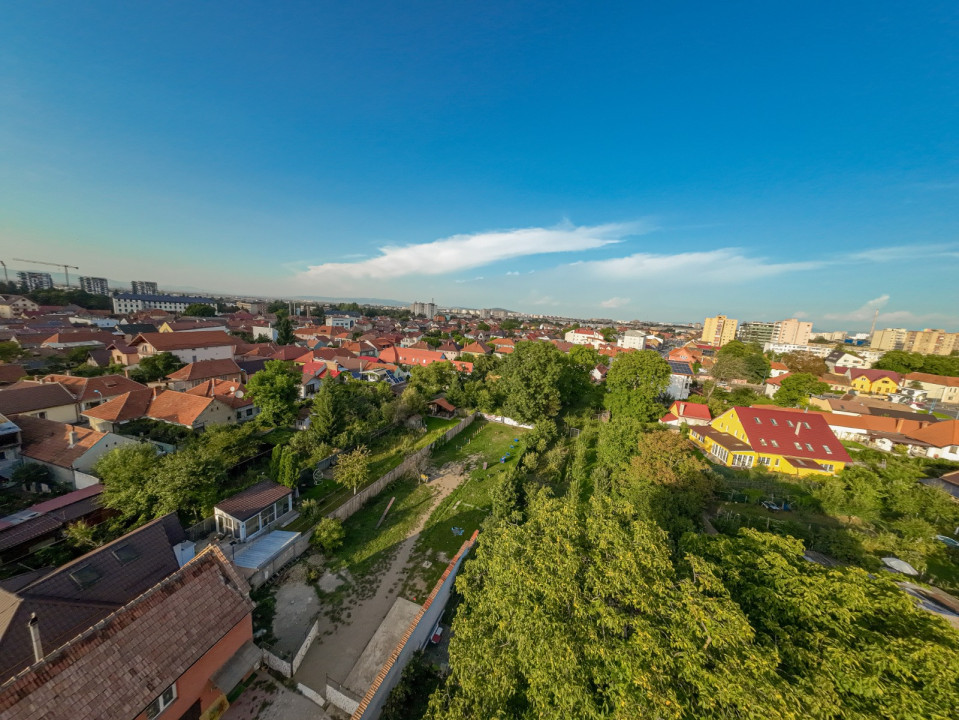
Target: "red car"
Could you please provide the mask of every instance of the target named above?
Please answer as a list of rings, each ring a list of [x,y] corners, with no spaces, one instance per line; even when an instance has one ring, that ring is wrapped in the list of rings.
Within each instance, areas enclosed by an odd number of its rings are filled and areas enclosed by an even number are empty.
[[[431,642],[434,644],[439,644],[442,639],[443,633],[443,628],[438,622],[433,631],[431,638]]]

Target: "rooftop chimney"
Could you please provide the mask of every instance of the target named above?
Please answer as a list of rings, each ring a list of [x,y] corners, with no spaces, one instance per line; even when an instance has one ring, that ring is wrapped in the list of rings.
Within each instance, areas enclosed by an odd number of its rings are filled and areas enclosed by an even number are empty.
[[[77,439],[77,433],[75,429],[71,429],[68,436],[69,440],[68,448],[72,448],[76,445]]]
[[[35,662],[40,662],[44,657],[41,644],[39,629],[39,621],[35,612],[33,612],[27,624],[33,650]]]

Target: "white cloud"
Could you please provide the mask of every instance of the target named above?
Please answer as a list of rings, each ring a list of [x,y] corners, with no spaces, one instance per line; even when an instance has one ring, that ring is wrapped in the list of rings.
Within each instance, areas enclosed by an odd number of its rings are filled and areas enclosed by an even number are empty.
[[[711,281],[735,283],[794,272],[818,269],[825,265],[825,261],[809,261],[782,263],[771,262],[764,258],[750,257],[737,248],[723,248],[710,251],[681,253],[669,255],[664,254],[638,253],[627,257],[605,260],[576,262],[571,265],[589,272],[594,275],[612,279],[624,279],[653,278],[667,281],[680,279],[687,273],[692,273],[694,277]]]
[[[599,248],[617,242],[628,236],[651,231],[653,227],[641,222],[576,227],[568,223],[552,228],[526,228],[457,235],[427,243],[381,247],[378,256],[354,263],[334,262],[312,266],[298,276],[301,281],[343,282],[348,280],[369,279],[381,280],[413,275],[439,275],[487,265],[499,261],[537,254],[579,251]]]
[[[794,311],[791,317],[798,319],[804,319],[809,317],[809,313],[805,311]]]
[[[520,275],[520,272],[516,271],[507,271],[506,274],[508,276],[516,276]]]
[[[888,302],[890,297],[887,293],[868,301],[858,309],[852,311],[841,313],[829,313],[824,315],[824,318],[829,320],[860,321],[872,320],[875,314],[876,310],[881,310]]]
[[[628,298],[615,297],[608,299],[601,302],[600,306],[604,308],[617,308],[627,304],[631,300]]]

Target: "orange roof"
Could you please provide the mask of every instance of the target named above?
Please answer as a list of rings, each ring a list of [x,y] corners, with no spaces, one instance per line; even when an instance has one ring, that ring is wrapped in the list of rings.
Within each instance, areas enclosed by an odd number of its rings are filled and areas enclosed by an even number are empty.
[[[201,397],[214,398],[235,409],[252,406],[252,401],[245,394],[245,386],[241,383],[227,380],[211,379],[205,381],[186,391],[187,394],[196,395]]]
[[[146,415],[154,394],[152,389],[146,388],[142,390],[131,391],[116,397],[98,406],[85,411],[83,415],[90,418],[112,422],[126,422]]]
[[[187,365],[167,375],[168,379],[176,381],[190,381],[221,377],[225,375],[237,375],[242,373],[241,369],[231,357],[230,359],[215,359],[198,361]]]
[[[932,384],[942,385],[948,387],[959,387],[959,377],[950,377],[918,372],[906,374],[905,379],[910,382],[914,381]]]
[[[943,448],[952,445],[959,445],[959,420],[950,420],[933,423],[920,429],[910,432],[905,432],[906,435],[915,439],[920,440],[938,448]]]
[[[22,440],[21,455],[35,461],[44,462],[61,467],[71,468],[75,462],[107,435],[90,429],[25,415],[14,416],[13,421],[20,428]],[[71,443],[71,432],[75,434]]]
[[[42,382],[47,383],[57,382],[68,388],[76,397],[78,402],[83,402],[114,397],[129,392],[145,389],[145,385],[121,375],[107,375],[89,378],[65,375],[51,374],[43,378]]]
[[[205,330],[201,331],[157,333],[142,333],[132,340],[131,345],[137,346],[146,342],[160,352],[193,348],[231,346],[235,347],[240,343],[239,339],[221,330]]]
[[[675,413],[678,417],[704,420],[709,422],[712,418],[708,405],[703,404],[680,401],[675,401],[670,408],[670,413]]]
[[[154,419],[191,427],[205,410],[213,403],[215,399],[167,390],[159,393],[150,404],[147,416]]]

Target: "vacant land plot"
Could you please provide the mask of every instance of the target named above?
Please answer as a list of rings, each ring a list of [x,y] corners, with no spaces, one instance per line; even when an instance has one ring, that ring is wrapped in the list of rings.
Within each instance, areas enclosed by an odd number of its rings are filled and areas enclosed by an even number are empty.
[[[425,447],[439,438],[462,419],[426,418],[426,432],[420,433],[398,428],[374,440],[370,445],[370,460],[367,481],[357,488],[357,492],[400,465],[407,456]],[[328,471],[323,479],[302,494],[303,499],[316,499],[319,504],[318,512],[320,516],[327,514],[345,502],[354,493],[353,489],[340,487],[332,478],[332,471]],[[284,528],[294,531],[305,531],[315,522],[311,519],[301,516]]]
[[[491,492],[501,478],[517,461],[523,450],[523,430],[477,420],[474,424],[432,455],[430,476],[455,484],[455,488],[436,508],[429,517],[413,551],[412,567],[401,594],[409,599],[422,598],[436,583],[462,545],[479,527],[491,510]],[[506,463],[500,462],[508,451],[512,454]]]

